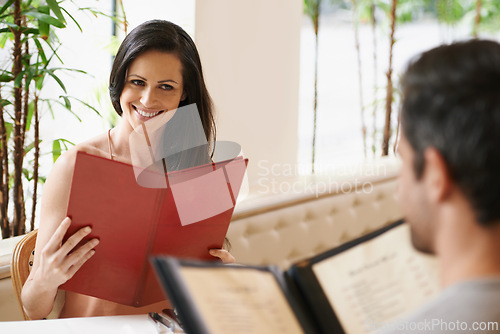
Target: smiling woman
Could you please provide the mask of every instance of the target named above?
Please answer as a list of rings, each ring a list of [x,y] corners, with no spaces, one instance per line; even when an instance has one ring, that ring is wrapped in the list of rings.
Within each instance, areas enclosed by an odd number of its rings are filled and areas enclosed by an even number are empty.
[[[122,117],[127,119],[134,128],[139,124],[152,118],[160,114],[177,108],[181,100],[185,100],[186,95],[183,90],[182,65],[178,57],[174,54],[155,50],[145,52],[135,59],[130,66],[126,77],[126,81],[120,99],[120,107],[123,112]]]
[[[190,36],[180,27],[170,22],[167,26],[164,21],[153,20],[141,25],[135,29],[126,37],[117,53],[111,72],[109,85],[111,100],[116,111],[119,115],[123,113],[121,97],[129,83],[141,86],[153,85],[154,81],[150,80],[157,78],[157,88],[161,88],[160,82],[166,84],[167,92],[172,87],[173,91],[180,92],[178,106],[180,107],[196,103],[207,141],[215,140],[215,127],[212,101],[206,87],[199,55],[196,47]],[[145,71],[151,74],[151,78],[141,76],[138,71]],[[141,56],[151,57],[152,62],[145,60]]]
[[[45,184],[35,254],[34,265],[22,292],[22,301],[27,314],[33,319],[45,318],[53,308],[54,300],[60,285],[69,280],[94,253],[99,252],[98,239],[93,239],[76,248],[81,240],[91,232],[91,228],[87,226],[77,231],[63,243],[63,238],[71,222],[66,216],[76,153],[80,151],[110,159],[128,163],[131,159],[129,135],[146,121],[165,113],[172,112],[179,107],[195,103],[207,141],[213,141],[215,132],[211,99],[205,87],[200,59],[194,42],[182,28],[169,22],[156,20],[144,23],[132,31],[124,40],[116,56],[110,76],[110,94],[115,110],[121,117],[117,126],[105,133],[78,145],[60,157],[55,164]],[[110,315],[139,314],[154,311],[158,312],[169,307],[168,301],[162,302],[139,308],[122,305],[100,299],[71,292],[66,292],[64,306],[59,317],[97,316]],[[225,262],[234,262],[233,256],[224,249],[214,249],[209,253]]]

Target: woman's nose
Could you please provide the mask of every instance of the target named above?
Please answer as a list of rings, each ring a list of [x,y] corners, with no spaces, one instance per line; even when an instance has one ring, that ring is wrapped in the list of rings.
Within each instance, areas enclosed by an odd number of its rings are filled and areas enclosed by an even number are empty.
[[[143,90],[140,101],[143,106],[146,107],[154,107],[156,100],[155,92],[154,89],[147,87]]]

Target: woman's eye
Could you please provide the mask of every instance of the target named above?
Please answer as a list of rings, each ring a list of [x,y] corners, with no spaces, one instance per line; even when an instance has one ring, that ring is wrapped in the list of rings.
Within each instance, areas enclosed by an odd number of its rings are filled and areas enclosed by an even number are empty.
[[[166,90],[172,90],[173,88],[173,86],[166,84],[162,84],[160,87],[161,89]]]
[[[144,81],[140,80],[131,80],[131,83],[138,86],[143,86],[145,85]]]

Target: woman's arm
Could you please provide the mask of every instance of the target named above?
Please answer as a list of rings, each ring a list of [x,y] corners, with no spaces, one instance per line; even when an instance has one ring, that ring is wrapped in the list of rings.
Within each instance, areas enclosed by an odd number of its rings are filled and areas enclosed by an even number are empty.
[[[44,186],[40,217],[40,224],[37,236],[33,268],[23,288],[21,296],[25,311],[31,319],[40,319],[46,317],[53,308],[55,298],[59,286],[71,278],[74,274],[94,253],[93,249],[98,241],[94,239],[87,242],[76,251],[72,252],[74,248],[84,237],[90,233],[90,229],[83,228],[75,232],[63,245],[62,240],[71,222],[66,216],[68,201],[76,152],[74,148],[60,157],[55,164]]]

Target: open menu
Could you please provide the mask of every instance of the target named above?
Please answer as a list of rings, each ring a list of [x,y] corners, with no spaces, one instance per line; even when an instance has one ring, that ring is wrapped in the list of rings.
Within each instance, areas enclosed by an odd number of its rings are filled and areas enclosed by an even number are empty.
[[[367,333],[383,325],[397,320],[414,310],[438,292],[437,266],[434,258],[421,254],[414,250],[411,244],[408,225],[401,221],[310,259],[299,262],[284,272],[273,266],[232,266],[196,261],[189,261],[168,257],[154,257],[153,262],[157,273],[187,332],[196,333]]]
[[[62,285],[61,289],[88,295],[126,305],[139,307],[157,302],[165,299],[148,259],[153,255],[165,254],[182,258],[202,260],[217,260],[209,254],[209,249],[222,247],[242,181],[246,170],[247,160],[240,157],[229,160],[166,173],[144,170],[140,176],[143,184],[163,178],[167,187],[145,187],[138,183],[133,166],[78,151],[75,165],[67,215],[73,219],[65,238],[84,226],[91,225],[92,231],[82,243],[92,238],[100,238],[96,252],[69,281]]]

